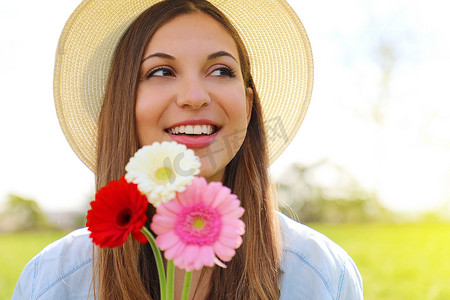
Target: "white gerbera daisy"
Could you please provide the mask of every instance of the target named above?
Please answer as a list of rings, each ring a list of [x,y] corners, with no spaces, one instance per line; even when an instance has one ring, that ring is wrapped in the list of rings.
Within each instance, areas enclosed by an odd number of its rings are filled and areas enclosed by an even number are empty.
[[[195,175],[199,174],[200,170],[200,159],[194,154],[193,150],[189,149],[184,145],[173,142],[164,142],[160,143],[156,142],[151,145],[145,146],[138,150],[130,160],[125,169],[128,173],[124,176],[128,182],[132,182],[138,185],[140,192],[146,195],[149,202],[156,207],[163,202],[167,202],[175,197],[176,192],[183,192],[186,186],[190,185]]]

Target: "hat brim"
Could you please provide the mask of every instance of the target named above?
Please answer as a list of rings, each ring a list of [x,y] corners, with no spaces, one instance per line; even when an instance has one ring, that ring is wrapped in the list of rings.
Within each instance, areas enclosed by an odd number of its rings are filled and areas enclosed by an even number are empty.
[[[312,91],[313,79],[313,62],[310,44],[305,30],[298,16],[284,0],[213,0],[209,1],[220,9],[230,20],[241,35],[250,57],[253,78],[262,104],[265,127],[267,132],[270,164],[277,159],[293,139],[303,120],[308,107]],[[104,0],[85,0],[77,8],[66,23],[60,38],[56,55],[54,77],[54,96],[57,115],[62,129],[71,147],[84,164],[93,171],[95,170],[97,129],[97,122],[103,99],[106,82],[114,51],[122,35],[133,21],[146,9],[159,1],[143,0],[108,1]]]

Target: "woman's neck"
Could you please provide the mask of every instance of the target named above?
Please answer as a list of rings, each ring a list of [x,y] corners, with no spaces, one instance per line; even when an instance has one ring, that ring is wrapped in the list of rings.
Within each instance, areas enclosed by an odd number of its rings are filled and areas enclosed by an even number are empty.
[[[207,267],[203,270],[197,271],[193,271],[192,274],[191,284],[189,296],[189,300],[202,300],[207,299],[207,294],[209,290],[210,282],[211,277],[213,269]],[[174,299],[181,299],[182,292],[184,283],[185,271],[177,268],[175,268]]]

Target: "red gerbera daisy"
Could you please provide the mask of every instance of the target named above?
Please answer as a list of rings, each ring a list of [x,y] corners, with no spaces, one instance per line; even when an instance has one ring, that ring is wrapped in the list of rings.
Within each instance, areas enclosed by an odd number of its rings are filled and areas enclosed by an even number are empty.
[[[134,238],[142,243],[146,243],[147,239],[140,231],[144,226],[147,219],[146,210],[147,212],[148,202],[146,196],[141,194],[137,188],[136,184],[127,182],[123,176],[117,181],[110,181],[107,186],[102,188],[96,193],[95,200],[90,203],[91,207],[87,215],[87,227],[91,233],[90,236],[94,243],[102,248],[107,247],[111,248],[124,244],[130,232]]]

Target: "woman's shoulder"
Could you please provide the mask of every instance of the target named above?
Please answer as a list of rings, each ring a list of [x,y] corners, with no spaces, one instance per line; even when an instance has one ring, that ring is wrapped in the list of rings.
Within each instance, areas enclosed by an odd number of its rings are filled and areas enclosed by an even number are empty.
[[[74,231],[62,238],[50,244],[39,253],[26,265],[19,278],[14,291],[12,299],[63,299],[67,295],[78,295],[87,299],[92,275],[92,260],[93,248],[92,243],[89,237],[89,232],[85,227]]]
[[[360,274],[354,262],[345,250],[324,235],[309,227],[295,221],[280,213],[279,214],[279,220],[282,237],[282,250],[283,252],[281,266],[281,290],[285,295],[295,293],[298,295],[302,295],[301,299],[363,299],[362,290],[362,282]]]
[[[333,260],[348,255],[342,248],[330,239],[321,233],[305,225],[293,220],[280,212],[279,215],[279,222],[282,235],[283,249],[286,250],[302,254],[302,256],[310,256],[319,253],[325,255]]]

